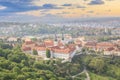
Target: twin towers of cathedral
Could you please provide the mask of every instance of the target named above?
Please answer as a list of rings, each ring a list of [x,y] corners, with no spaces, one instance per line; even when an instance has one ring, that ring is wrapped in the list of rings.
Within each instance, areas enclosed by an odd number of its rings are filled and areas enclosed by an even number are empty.
[[[55,41],[58,41],[58,37],[56,33],[55,36]],[[64,34],[62,32],[61,40],[64,40]]]
[[[64,24],[61,29],[62,33],[61,36],[61,40],[64,41],[64,34],[63,33],[65,26]],[[56,33],[55,34],[55,41],[58,41],[58,37]]]

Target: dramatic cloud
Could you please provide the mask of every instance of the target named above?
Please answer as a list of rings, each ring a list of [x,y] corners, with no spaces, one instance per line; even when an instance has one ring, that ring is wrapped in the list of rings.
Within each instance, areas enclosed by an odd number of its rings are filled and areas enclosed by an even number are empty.
[[[120,16],[120,12],[119,7],[120,0],[74,0],[76,1],[70,0],[0,0],[0,16],[5,16],[7,19],[7,16],[11,16],[11,14],[13,18],[14,15],[26,15],[38,17],[43,16],[46,14],[51,14],[59,16],[59,15],[65,17],[81,17],[83,13],[85,15],[96,16],[94,17],[99,16]],[[96,6],[91,6],[93,5],[98,5]],[[98,13],[99,13],[99,15],[95,14]],[[105,3],[105,5],[101,5],[103,4]]]
[[[1,10],[0,11],[1,12],[7,13],[8,11],[8,13],[17,12],[23,12],[33,10],[37,10],[41,7],[37,6],[36,6],[32,4],[32,0],[25,0],[27,1],[21,0],[0,0],[0,5],[6,7],[5,9]]]
[[[99,5],[104,4],[104,1],[102,0],[91,0],[91,2],[87,4],[92,5]]]
[[[41,6],[36,6],[35,3],[34,5],[32,1],[34,0],[0,0],[0,15],[6,14],[4,15],[8,14],[22,12],[32,11],[35,10],[33,11],[37,10],[48,9],[62,9],[60,7],[56,7],[58,6],[54,4],[44,4]]]

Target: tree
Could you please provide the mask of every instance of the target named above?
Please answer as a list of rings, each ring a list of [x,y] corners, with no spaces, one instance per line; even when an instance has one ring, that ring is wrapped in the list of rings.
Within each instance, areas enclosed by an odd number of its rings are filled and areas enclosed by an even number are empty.
[[[0,47],[3,49],[12,49],[14,47],[11,45],[3,43],[0,43]]]
[[[5,58],[1,58],[0,61],[0,67],[5,69],[9,69],[9,65],[12,63],[8,60],[5,60]]]
[[[16,76],[12,73],[3,73],[1,77],[0,75],[0,80],[15,80],[14,77]]]
[[[17,51],[13,51],[13,53],[8,55],[8,57],[7,55],[8,60],[18,63],[19,63],[23,60],[28,60],[28,58],[24,53]]]
[[[13,70],[13,72],[16,72],[18,74],[22,73],[21,72],[19,67],[14,67]]]
[[[52,78],[48,80],[56,80],[56,78],[52,77]]]
[[[33,41],[37,41],[37,38],[32,38],[31,40]]]
[[[26,79],[24,75],[18,75],[17,80],[26,80]]]
[[[21,52],[21,45],[17,44],[16,47],[13,48],[14,52],[15,51]]]
[[[46,76],[41,76],[39,80],[48,80],[44,77]]]
[[[81,50],[83,54],[86,54],[86,48],[82,48],[82,50]]]
[[[49,58],[51,57],[51,54],[49,49],[47,49],[46,52],[46,57]]]
[[[38,54],[37,50],[33,50],[33,55],[38,55]]]
[[[101,59],[97,58],[93,58],[90,62],[88,66],[92,69],[99,73],[99,72],[103,71],[103,69],[105,65],[104,60],[103,60],[100,58]]]
[[[42,77],[38,80],[44,80]]]
[[[21,64],[25,66],[29,66],[28,60],[23,60],[22,59]]]

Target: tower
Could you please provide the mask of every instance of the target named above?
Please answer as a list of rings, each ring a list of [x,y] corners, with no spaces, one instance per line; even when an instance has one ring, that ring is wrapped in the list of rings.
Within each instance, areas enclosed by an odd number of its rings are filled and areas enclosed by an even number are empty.
[[[55,41],[57,41],[57,35],[55,33]]]
[[[57,36],[56,33],[54,39],[55,37],[54,41],[55,39],[54,44],[54,46],[57,46],[58,42],[57,44],[58,38],[57,40]]]
[[[63,26],[61,32],[62,30],[62,40],[64,40],[64,36],[63,32],[65,25]]]
[[[64,34],[62,32],[62,40],[64,40]]]

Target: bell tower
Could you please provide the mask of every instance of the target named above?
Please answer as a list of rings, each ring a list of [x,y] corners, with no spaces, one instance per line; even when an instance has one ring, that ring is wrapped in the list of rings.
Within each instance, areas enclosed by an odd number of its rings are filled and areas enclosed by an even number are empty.
[[[55,33],[55,41],[57,41],[57,35]]]

